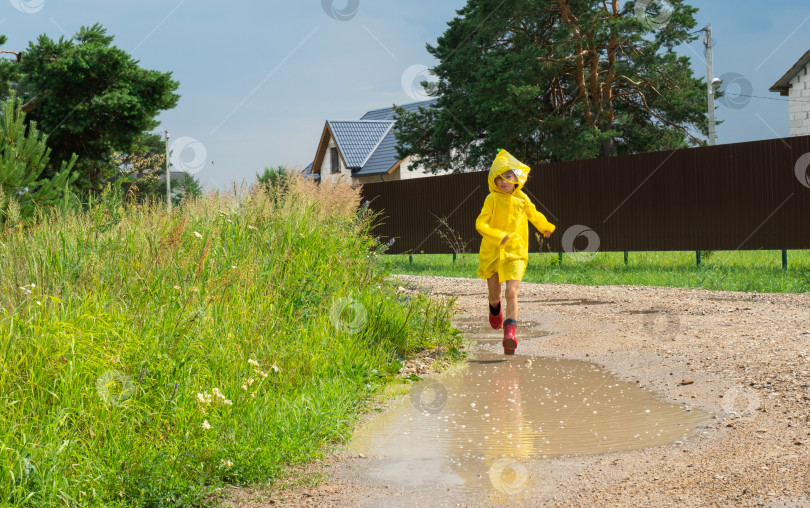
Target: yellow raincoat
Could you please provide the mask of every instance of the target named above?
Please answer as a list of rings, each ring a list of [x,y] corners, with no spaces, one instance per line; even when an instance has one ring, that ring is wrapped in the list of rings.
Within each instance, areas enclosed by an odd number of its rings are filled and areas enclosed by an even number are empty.
[[[482,210],[476,221],[476,229],[483,237],[480,249],[478,276],[487,279],[497,273],[501,282],[512,280],[522,280],[528,260],[529,230],[528,225],[529,220],[545,236],[550,235],[557,227],[548,222],[543,214],[537,211],[535,206],[522,190],[530,171],[529,167],[504,150],[500,150],[493,163],[488,176],[488,181],[490,193],[485,200]],[[500,191],[495,183],[495,178],[510,169],[518,176],[517,188],[510,194]],[[512,235],[503,246],[499,244],[507,234]]]

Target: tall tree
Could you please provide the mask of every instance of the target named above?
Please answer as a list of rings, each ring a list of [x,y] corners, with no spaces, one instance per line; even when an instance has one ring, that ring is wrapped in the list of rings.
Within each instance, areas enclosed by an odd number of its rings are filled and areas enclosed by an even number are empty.
[[[12,58],[0,58],[0,100],[10,98],[12,84],[19,81],[19,64],[21,57],[21,52],[2,49],[2,46],[6,44],[7,40],[6,36],[0,34],[0,56],[8,56]]]
[[[56,41],[42,35],[16,56],[16,61],[5,60],[0,68],[0,92],[9,89],[15,90],[24,101],[29,120],[36,121],[41,129],[49,134],[49,143],[54,158],[65,160],[74,152],[80,156],[76,169],[79,174],[79,186],[85,190],[99,191],[117,171],[113,151],[127,151],[141,133],[154,129],[159,123],[154,119],[160,111],[173,108],[180,97],[175,92],[180,83],[171,79],[171,74],[144,69],[126,52],[112,45],[113,39],[101,25],[82,27],[76,35],[69,39],[62,37]],[[49,168],[45,174],[53,174],[57,168]]]
[[[469,0],[434,46],[428,45],[427,50],[437,58],[436,106],[411,113],[399,108],[396,128],[399,156],[412,155],[416,168],[461,170],[487,167],[498,147],[507,147],[519,158],[531,164],[662,150],[701,144],[698,134],[707,132],[705,81],[692,75],[688,58],[676,55],[674,47],[694,40],[695,9],[679,0],[649,3],[647,12],[635,13],[636,2],[625,2],[622,8],[617,0]]]
[[[202,187],[197,179],[187,172],[184,172],[181,177],[175,180],[172,180],[171,186],[172,202],[174,206],[181,206],[184,200],[202,197]]]
[[[63,198],[64,193],[76,176],[71,174],[71,170],[76,161],[76,155],[72,156],[69,161],[62,161],[57,172],[50,178],[42,178],[43,172],[49,164],[50,150],[46,145],[47,137],[38,130],[35,122],[26,123],[25,114],[18,99],[13,96],[2,103],[0,111],[0,224],[14,214],[23,218],[31,216],[37,207],[45,208],[54,204]]]

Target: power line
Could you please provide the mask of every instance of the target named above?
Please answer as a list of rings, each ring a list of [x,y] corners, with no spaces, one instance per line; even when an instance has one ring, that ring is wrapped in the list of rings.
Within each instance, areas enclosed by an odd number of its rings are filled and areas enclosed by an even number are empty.
[[[770,100],[783,101],[806,102],[810,103],[810,99],[808,100],[794,99],[787,99],[772,97],[760,96],[741,94],[729,94],[725,96],[734,97],[741,97],[758,98]]]

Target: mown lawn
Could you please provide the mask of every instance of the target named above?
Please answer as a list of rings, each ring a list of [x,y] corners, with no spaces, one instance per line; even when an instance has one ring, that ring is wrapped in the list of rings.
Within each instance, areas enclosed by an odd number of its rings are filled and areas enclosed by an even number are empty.
[[[564,254],[561,264],[557,253],[530,253],[528,269],[523,280],[529,282],[593,285],[632,285],[686,287],[700,287],[712,290],[789,293],[801,293],[810,291],[810,250],[788,252],[788,269],[783,271],[781,251],[719,251],[703,253],[700,266],[696,266],[696,252],[629,252],[627,266],[622,252],[598,252],[588,260]],[[410,263],[408,255],[386,255],[381,257],[379,263],[392,273],[457,277],[476,277],[478,257],[474,252],[458,255],[454,263],[452,254],[415,254]]]

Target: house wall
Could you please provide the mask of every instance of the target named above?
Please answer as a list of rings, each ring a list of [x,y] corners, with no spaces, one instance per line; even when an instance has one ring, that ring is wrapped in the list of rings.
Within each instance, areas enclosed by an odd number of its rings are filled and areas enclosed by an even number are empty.
[[[351,173],[345,166],[341,157],[338,157],[339,168],[339,172],[333,173],[331,163],[331,149],[336,146],[334,138],[330,138],[322,164],[320,169],[321,179],[323,181],[329,180],[336,181],[343,176],[346,178],[351,178]],[[312,172],[316,172],[314,167]]]
[[[375,175],[371,176],[364,176],[352,178],[355,183],[362,184],[375,183],[384,181],[399,180],[393,175]]]
[[[790,115],[790,136],[797,136],[810,135],[810,63],[800,73],[792,79],[789,93],[790,101],[789,107]]]
[[[407,180],[434,176],[436,175],[429,173],[425,173],[422,169],[418,169],[413,171],[409,170],[411,166],[410,157],[409,157],[404,160],[399,169],[400,173],[400,180]]]
[[[354,178],[355,182],[360,184],[375,183],[385,181],[407,180],[432,176],[436,176],[429,173],[425,174],[422,170],[410,171],[410,159],[408,156],[398,168],[389,174],[358,177]]]

